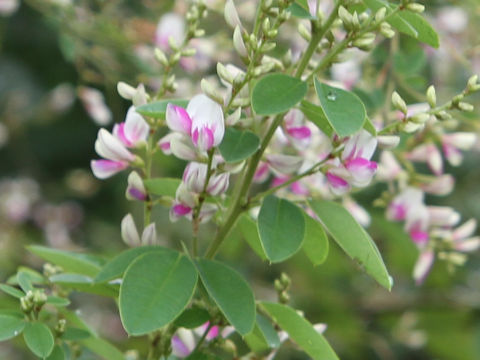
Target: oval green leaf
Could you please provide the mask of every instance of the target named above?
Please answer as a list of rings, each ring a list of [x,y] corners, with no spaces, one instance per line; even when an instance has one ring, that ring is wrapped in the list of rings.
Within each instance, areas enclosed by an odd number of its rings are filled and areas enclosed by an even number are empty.
[[[297,252],[301,247],[304,238],[305,226],[305,221],[301,210],[295,205],[285,199],[281,199],[273,195],[269,195],[263,201],[258,218],[258,230],[263,248],[268,259],[273,262],[280,262],[286,260]]]
[[[263,302],[261,304],[263,308],[277,325],[288,333],[289,337],[295,342],[310,356],[315,360],[338,360],[337,356],[325,338],[315,330],[313,326],[304,318],[299,315],[294,309],[282,304]]]
[[[47,360],[64,360],[65,358],[65,353],[61,347],[57,345],[55,345],[52,352],[48,357]]]
[[[268,260],[263,249],[261,241],[258,232],[256,222],[247,214],[242,214],[237,222],[237,225],[246,241],[255,253],[263,260]]]
[[[139,106],[135,109],[139,114],[150,117],[157,118],[165,119],[166,108],[169,103],[182,107],[186,107],[188,103],[188,100],[176,99],[167,99],[163,100],[154,102]]]
[[[52,283],[61,284],[62,286],[84,292],[110,297],[118,297],[118,286],[108,284],[94,283],[93,279],[87,276],[79,274],[63,273],[62,274],[52,275],[49,279]]]
[[[152,179],[144,180],[144,184],[147,190],[150,194],[161,196],[168,196],[174,198],[176,193],[176,191],[179,186],[181,182],[181,179],[173,178],[156,178]]]
[[[256,152],[260,146],[260,140],[257,135],[250,131],[244,131],[229,127],[226,131],[222,142],[219,147],[220,152],[227,163],[234,163],[246,159]]]
[[[42,323],[34,322],[35,323],[30,323],[26,326],[23,334],[25,342],[30,350],[37,356],[41,358],[44,358],[50,355],[53,349],[54,345],[54,339],[51,331],[46,325]]]
[[[14,297],[19,298],[25,296],[25,293],[22,291],[12,286],[3,284],[0,284],[0,290]]]
[[[169,249],[158,246],[145,246],[143,247],[138,247],[127,250],[123,252],[114,258],[104,266],[95,278],[95,282],[99,283],[109,281],[114,279],[121,278],[128,267],[134,260],[140,256],[152,251],[163,252],[175,252]]]
[[[330,137],[334,134],[334,131],[321,107],[304,100],[301,103],[300,109],[307,118],[309,120],[313,123],[325,134]]]
[[[125,360],[125,355],[118,349],[113,345],[107,341],[103,339],[95,337],[90,337],[90,338],[82,340],[79,342],[94,353],[102,357],[102,359],[115,360]]]
[[[210,314],[204,309],[197,307],[193,307],[185,310],[174,322],[175,326],[187,328],[192,329],[196,328],[204,324],[210,320]]]
[[[359,262],[364,268],[367,273],[371,276],[380,284],[390,291],[391,288],[391,280],[380,253],[374,242],[365,230],[360,226],[349,212],[341,205],[335,202],[329,201],[311,201],[310,206],[320,219],[329,233],[341,248],[353,259]]]
[[[47,304],[49,304],[53,305],[57,307],[64,307],[69,305],[70,304],[70,300],[69,299],[56,296],[48,296],[47,299]]]
[[[307,91],[307,84],[301,80],[284,74],[277,73],[267,75],[258,81],[253,88],[251,101],[253,110],[259,115],[270,115],[285,112],[294,106],[303,99]]]
[[[314,266],[321,265],[326,259],[328,254],[329,248],[328,238],[323,227],[320,223],[304,212],[303,212],[305,220],[305,232],[303,245],[303,249],[308,258],[310,259]]]
[[[241,335],[245,335],[253,329],[255,321],[255,305],[253,292],[248,284],[241,275],[234,270],[219,262],[205,259],[199,259],[196,263],[201,280],[210,296],[215,302],[230,323]]]
[[[8,340],[20,334],[23,330],[25,326],[24,320],[15,316],[0,314],[0,341]]]
[[[329,123],[336,133],[341,137],[349,136],[362,129],[366,116],[366,110],[364,105],[358,96],[351,92],[322,83],[315,79],[315,86],[316,92],[321,104],[321,107]]]
[[[197,280],[197,273],[194,266],[189,259],[179,253],[171,252],[150,252],[136,259],[127,269],[120,289],[119,304],[121,319],[125,330],[132,335],[143,335],[158,329],[174,320],[184,309],[188,304],[193,294]]]

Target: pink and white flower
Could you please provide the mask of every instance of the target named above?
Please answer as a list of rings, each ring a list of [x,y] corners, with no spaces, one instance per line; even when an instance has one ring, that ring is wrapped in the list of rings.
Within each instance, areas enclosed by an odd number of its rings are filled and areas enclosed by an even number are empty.
[[[186,167],[183,176],[183,181],[189,190],[198,194],[202,193],[205,187],[205,183],[207,175],[208,169],[206,164],[194,162],[190,162]],[[210,195],[217,196],[223,193],[228,189],[230,173],[226,172],[225,173],[213,174],[210,177],[206,190]],[[212,165],[216,167],[217,160]]]
[[[125,121],[118,124],[115,124],[112,133],[127,147],[135,147],[143,143],[147,140],[149,134],[150,128],[147,123],[140,114],[135,111],[135,107],[131,106],[128,111],[126,117]]]
[[[477,136],[473,133],[461,132],[455,132],[457,133],[446,134],[442,135],[442,149],[447,161],[453,166],[459,166],[463,159],[463,155],[461,151],[470,150],[474,145],[477,140]]]
[[[159,20],[155,34],[155,44],[162,50],[167,52],[170,48],[170,41],[172,41],[179,46],[183,41],[185,37],[185,22],[184,18],[180,15],[174,12],[163,15]]]
[[[136,171],[130,173],[128,180],[128,185],[126,191],[126,199],[132,200],[145,201],[147,198],[147,192],[143,183],[143,181]]]

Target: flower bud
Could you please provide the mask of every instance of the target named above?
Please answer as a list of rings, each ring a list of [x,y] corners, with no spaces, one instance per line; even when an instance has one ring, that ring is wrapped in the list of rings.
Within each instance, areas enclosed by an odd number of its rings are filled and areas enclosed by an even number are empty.
[[[368,33],[353,41],[353,46],[354,46],[362,50],[367,51],[371,50],[374,44],[375,38],[375,34],[371,33]]]
[[[385,17],[387,11],[386,7],[382,7],[376,12],[375,17],[375,22],[377,23],[381,23]]]
[[[234,28],[237,26],[241,26],[241,22],[234,4],[233,0],[227,0],[225,4],[224,11],[224,17],[227,24]]]
[[[139,235],[132,216],[131,214],[127,214],[122,220],[121,225],[121,235],[123,240],[128,246],[133,247],[141,245]]]
[[[201,88],[202,90],[208,97],[221,105],[223,105],[224,101],[222,96],[207,79],[202,79],[201,82]]]
[[[184,137],[172,137],[170,140],[170,150],[172,154],[178,158],[189,161],[193,161],[197,159],[197,154],[196,149],[192,145],[190,141]]]
[[[150,223],[144,230],[142,234],[141,243],[144,246],[151,246],[156,244],[157,242],[157,236],[155,223]]]
[[[419,113],[421,114],[417,114],[410,118],[411,121],[418,124],[425,124],[430,118],[430,114],[426,113]]]
[[[470,77],[467,83],[467,90],[470,91],[476,91],[479,89],[479,85],[477,84],[478,80],[478,75],[474,75]]]
[[[404,114],[406,115],[408,110],[407,111],[407,106],[405,102],[399,94],[395,91],[394,91],[392,95],[392,103],[395,109],[399,110]]]
[[[185,57],[191,57],[196,55],[197,51],[195,48],[188,48],[190,49],[186,49],[182,50],[181,55]]]
[[[234,126],[240,120],[241,116],[241,107],[238,107],[234,112],[226,117],[226,124],[230,126]]]
[[[421,4],[417,3],[411,3],[406,6],[406,8],[409,10],[416,13],[423,13],[425,10],[425,6]]]
[[[169,64],[169,62],[164,52],[158,48],[155,48],[154,53],[156,60],[164,66],[168,66]]]
[[[262,52],[268,52],[272,50],[276,47],[276,43],[272,41],[268,41],[263,44],[261,48]]]
[[[424,124],[420,124],[413,122],[409,121],[411,122],[408,122],[402,126],[403,131],[407,133],[413,133],[418,131],[424,128]]]
[[[266,158],[270,166],[277,171],[282,174],[291,174],[296,172],[302,165],[304,160],[302,157],[279,154],[271,154],[266,156]]]
[[[233,38],[233,44],[235,49],[241,58],[248,58],[248,52],[245,45],[242,34],[242,30],[241,30],[240,26],[236,26],[234,31]]]
[[[136,171],[132,171],[128,177],[128,184],[126,192],[126,197],[128,200],[132,200],[145,201],[147,198],[147,193],[143,183],[143,181],[139,175]]]
[[[434,195],[443,196],[448,195],[453,190],[455,182],[454,177],[448,174],[446,174],[437,177],[432,181],[428,184],[422,185],[422,189],[426,192]]]
[[[133,97],[136,91],[136,89],[124,82],[121,82],[121,81],[117,83],[117,91],[121,97],[127,100],[131,100]]]
[[[300,23],[298,26],[298,31],[301,37],[307,41],[310,41],[311,39],[311,34],[309,30],[307,29],[303,23]]]
[[[467,112],[472,112],[474,110],[474,106],[472,104],[464,102],[459,102],[458,105],[459,110]]]
[[[432,84],[427,90],[426,96],[427,94],[427,100],[431,108],[434,108],[436,105],[437,100],[436,99],[436,91],[434,86]]]
[[[387,22],[383,22],[380,26],[380,33],[387,38],[392,38],[395,36],[395,32],[392,28]]]
[[[345,28],[345,29],[349,31],[353,29],[353,18],[352,14],[345,8],[346,7],[340,6],[338,10],[338,13],[339,17],[343,23]]]
[[[35,306],[39,307],[43,306],[46,302],[47,300],[47,296],[44,292],[43,290],[35,290],[33,294],[33,302],[35,305]]]

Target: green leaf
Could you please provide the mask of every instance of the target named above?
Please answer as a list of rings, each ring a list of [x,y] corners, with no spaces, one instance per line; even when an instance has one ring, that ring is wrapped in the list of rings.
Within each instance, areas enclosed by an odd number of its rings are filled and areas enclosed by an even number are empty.
[[[171,322],[181,313],[188,304],[194,292],[197,280],[197,274],[194,266],[188,258],[178,253],[172,252],[151,252],[138,258],[127,268],[120,290],[119,305],[122,322],[125,329],[130,335],[142,335],[158,329]]]
[[[297,252],[301,247],[304,238],[305,226],[305,221],[301,210],[295,205],[285,199],[281,199],[273,195],[269,195],[264,200],[258,216],[258,229],[263,248],[268,259],[273,262],[280,262],[286,260]]]
[[[130,249],[123,252],[114,258],[105,265],[98,274],[94,280],[98,283],[104,282],[123,277],[124,273],[128,267],[135,259],[144,254],[155,251],[158,252],[175,252],[169,249],[158,246],[144,246]]]
[[[20,334],[23,330],[25,326],[24,320],[15,316],[9,315],[0,314],[0,341],[8,340]]]
[[[104,360],[125,360],[125,355],[119,350],[114,346],[105,340],[99,338],[93,337],[89,337],[91,338],[85,339],[79,342],[96,354],[100,355]]]
[[[376,136],[377,136],[377,132],[375,127],[369,118],[367,117],[365,120],[365,122],[363,128],[371,134],[371,135]]]
[[[82,329],[76,328],[67,328],[65,332],[63,333],[62,338],[65,340],[69,340],[76,341],[86,339],[92,336],[91,335],[88,331]]]
[[[185,310],[174,322],[175,326],[191,329],[197,328],[205,323],[210,320],[210,316],[208,312],[204,309],[197,307],[193,307]]]
[[[439,48],[439,39],[438,35],[429,23],[419,14],[404,9],[400,11],[387,20],[391,25],[399,31],[435,48]],[[391,4],[387,1],[383,0],[363,0],[368,7],[374,11],[378,11],[382,7],[386,7],[389,13],[395,10],[396,6]]]
[[[22,291],[14,287],[8,285],[2,284],[0,284],[0,290],[14,297],[19,298],[25,296],[25,293]]]
[[[257,255],[263,260],[268,260],[263,249],[261,241],[258,232],[256,223],[250,216],[246,214],[242,214],[237,222],[237,225],[242,233],[243,236],[247,242]]]
[[[321,107],[304,100],[301,103],[300,109],[307,118],[312,122],[325,134],[330,137],[334,134],[334,131]]]
[[[285,112],[294,106],[303,99],[307,91],[307,84],[299,79],[284,74],[277,73],[271,74],[265,76],[256,83],[252,92],[252,107],[256,114],[261,115],[270,115]]]
[[[219,262],[205,259],[199,259],[196,263],[201,280],[210,296],[218,306],[229,322],[240,334],[245,335],[253,329],[255,321],[255,305],[253,292],[248,284],[241,275],[234,270]]]
[[[364,105],[358,96],[351,92],[322,83],[315,79],[315,88],[324,113],[329,123],[336,133],[341,137],[352,135],[361,129],[364,123],[366,116],[366,110]]]
[[[311,15],[308,9],[305,8],[299,4],[300,3],[295,2],[286,9],[291,12],[292,16],[304,19],[312,19],[310,20],[316,19],[316,17]]]
[[[118,297],[118,286],[111,285],[107,284],[100,284],[94,283],[93,279],[87,276],[79,274],[63,273],[61,274],[53,275],[48,279],[53,283],[60,284],[64,287],[66,287],[80,291],[109,297]]]
[[[45,284],[46,280],[43,275],[36,271],[27,267],[21,266],[19,266],[17,270],[17,274],[13,275],[7,280],[7,283],[11,285],[19,285],[17,279],[17,275],[20,272],[26,273],[26,274],[29,278],[31,283],[36,285]]]
[[[219,147],[220,152],[227,163],[234,163],[246,159],[256,152],[260,146],[260,139],[253,132],[244,130],[244,131],[230,127],[227,128],[222,142]]]
[[[53,349],[54,345],[54,338],[51,331],[45,324],[37,322],[32,323],[28,323],[26,327],[23,334],[25,342],[30,350],[38,357],[43,358],[49,356]]]
[[[329,249],[329,245],[327,236],[321,224],[310,216],[304,212],[305,224],[305,233],[303,245],[303,249],[308,258],[310,259],[314,266],[320,265],[326,260],[328,253]]]
[[[329,201],[311,201],[310,206],[320,219],[329,233],[344,251],[353,259],[357,261],[364,267],[366,272],[376,280],[380,284],[389,290],[391,289],[391,280],[382,258],[374,242],[365,230],[359,225],[348,211],[341,205],[335,202]]]
[[[48,357],[47,360],[65,360],[65,354],[63,350],[60,346],[56,345],[55,345],[52,352]]]
[[[31,252],[45,260],[63,268],[64,271],[68,272],[77,273],[89,276],[95,276],[101,268],[101,264],[99,259],[89,255],[71,252],[49,248],[41,246],[28,246],[27,249]]]
[[[276,348],[280,346],[280,340],[277,332],[268,319],[261,315],[257,314],[255,326],[253,331],[245,336],[245,340],[248,345],[255,353],[262,352],[269,349]]]
[[[304,318],[299,315],[295,310],[285,305],[274,303],[262,302],[261,305],[272,319],[277,324],[288,333],[290,339],[297,343],[305,352],[315,360],[338,360],[337,356],[325,338],[315,330],[313,326]]]
[[[65,298],[54,296],[48,296],[47,299],[47,304],[50,304],[59,307],[64,307],[69,305],[70,304],[70,300]]]
[[[150,194],[161,196],[168,196],[174,198],[176,193],[176,191],[181,182],[181,179],[173,178],[155,178],[153,179],[144,180],[144,184],[147,190]]]
[[[168,104],[171,103],[178,106],[182,107],[186,107],[188,103],[188,100],[176,99],[167,99],[165,100],[157,101],[136,107],[136,110],[139,114],[150,117],[157,118],[165,119],[166,109]]]
[[[31,280],[27,273],[21,271],[17,273],[17,281],[23,291],[26,293],[26,292],[34,290],[34,288],[31,282]]]

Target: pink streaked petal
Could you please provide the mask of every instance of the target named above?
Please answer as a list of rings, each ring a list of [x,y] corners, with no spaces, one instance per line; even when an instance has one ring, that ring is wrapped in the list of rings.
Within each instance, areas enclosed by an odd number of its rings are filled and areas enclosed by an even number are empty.
[[[302,184],[301,182],[297,181],[290,185],[291,190],[294,194],[299,195],[307,196],[311,193],[310,192],[307,187]]]
[[[190,136],[192,125],[192,121],[189,115],[185,109],[179,106],[169,103],[167,106],[166,114],[166,118],[167,126],[173,131],[179,132]]]
[[[359,186],[363,186],[367,184],[371,179],[375,173],[377,169],[377,163],[373,161],[370,161],[364,158],[358,157],[360,158],[354,158],[346,161],[345,164],[346,169],[350,172],[355,182],[355,185]]]
[[[350,186],[348,182],[344,179],[343,178],[333,174],[330,172],[326,172],[326,177],[331,188],[333,192],[337,195],[341,195],[347,192],[350,188]]]
[[[436,175],[441,175],[443,172],[443,162],[441,154],[437,147],[435,145],[431,144],[428,148],[428,152],[427,163],[432,172]]]
[[[210,128],[205,126],[205,127],[199,129],[199,128],[195,129],[192,134],[192,141],[195,146],[200,150],[203,151],[207,151],[213,147],[214,143],[214,129],[210,129]]]
[[[428,250],[421,253],[414,267],[413,276],[415,280],[417,285],[421,285],[423,283],[431,269],[434,262],[434,253],[432,250]]]
[[[418,245],[422,246],[426,244],[427,243],[429,239],[429,235],[428,232],[423,231],[419,230],[411,230],[409,234],[410,234],[411,239]]]
[[[478,250],[480,247],[480,237],[471,237],[473,238],[466,239],[462,241],[454,243],[454,249],[458,251],[465,252],[472,252]]]
[[[147,195],[140,190],[134,187],[130,187],[128,190],[128,193],[134,198],[140,201],[144,201],[147,199]]]
[[[387,210],[387,217],[392,220],[399,221],[405,220],[407,212],[407,208],[404,204],[392,203],[391,203]]]
[[[94,176],[100,179],[104,179],[112,176],[128,167],[128,162],[108,160],[100,159],[102,160],[91,160],[91,168]]]
[[[457,148],[451,145],[444,143],[442,146],[443,151],[448,162],[453,166],[459,166],[463,160],[463,156],[461,151]]]
[[[452,239],[457,242],[458,241],[465,239],[469,237],[474,233],[477,226],[477,222],[475,219],[471,219],[466,222],[454,230],[452,234]]]
[[[115,124],[112,131],[113,135],[117,137],[124,145],[128,147],[132,146],[132,143],[126,138],[125,133],[125,124],[124,122],[120,122],[122,123]]]
[[[291,127],[287,128],[287,130],[288,134],[294,138],[299,139],[307,139],[311,137],[311,130],[307,126],[303,126],[301,127]]]
[[[138,143],[147,139],[149,134],[150,128],[148,124],[140,114],[135,111],[135,107],[131,106],[128,111],[126,117],[124,131],[125,136],[133,146],[137,145]]]

